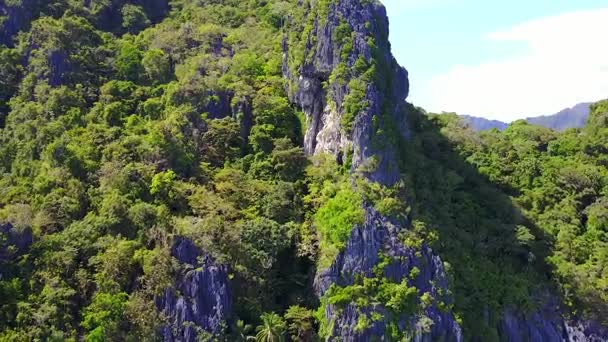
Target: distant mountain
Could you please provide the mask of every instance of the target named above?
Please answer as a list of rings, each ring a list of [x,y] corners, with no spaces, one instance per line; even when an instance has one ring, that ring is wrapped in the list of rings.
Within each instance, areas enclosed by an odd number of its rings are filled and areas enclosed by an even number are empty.
[[[553,115],[536,117],[525,119],[530,123],[550,128],[555,130],[562,131],[569,128],[581,128],[586,124],[590,109],[589,110],[590,103],[581,103],[571,108],[565,109]]]
[[[466,115],[461,115],[466,124],[468,124],[473,130],[478,131],[488,130],[494,128],[496,128],[502,131],[508,127],[508,123],[496,120],[491,120],[479,117],[472,116]]]
[[[580,103],[571,108],[565,109],[555,114],[551,115],[532,117],[525,119],[529,123],[542,126],[553,129],[558,131],[562,131],[569,128],[580,128],[585,125],[589,114],[589,105],[592,103]],[[495,128],[503,131],[508,125],[508,123],[496,120],[490,120],[483,118],[466,115],[461,115],[464,121],[474,130],[479,131]]]

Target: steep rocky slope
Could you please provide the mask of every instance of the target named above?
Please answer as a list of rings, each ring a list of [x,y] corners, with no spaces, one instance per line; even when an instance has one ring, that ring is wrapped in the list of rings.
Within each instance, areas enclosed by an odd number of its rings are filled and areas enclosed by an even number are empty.
[[[391,54],[388,39],[388,23],[384,8],[376,2],[340,0],[329,2],[327,17],[314,16],[313,27],[306,40],[305,62],[295,74],[284,65],[285,76],[299,83],[294,100],[303,108],[307,118],[305,149],[308,154],[331,153],[339,159],[344,155],[353,154],[352,172],[357,173],[358,167],[373,159],[377,161],[375,170],[364,175],[369,179],[391,187],[399,179],[398,162],[400,144],[407,144],[408,126],[404,113],[404,101],[408,91],[407,72],[398,66]],[[461,329],[450,313],[437,309],[437,303],[449,303],[451,298],[440,295],[448,292],[448,286],[440,258],[426,246],[420,251],[403,246],[399,238],[399,231],[408,229],[408,222],[394,222],[369,208],[365,212],[365,223],[354,228],[346,247],[327,270],[319,269],[315,286],[322,299],[333,286],[344,288],[357,284],[357,277],[375,278],[382,255],[390,260],[379,275],[395,283],[406,282],[414,287],[420,297],[429,293],[434,300],[416,314],[392,313],[380,304],[360,305],[355,297],[340,306],[328,304],[324,310],[329,324],[328,336],[348,340],[369,340],[372,336],[388,335],[391,324],[402,330],[409,325],[415,326],[415,340],[463,340]],[[548,298],[553,308],[526,314],[516,314],[509,310],[504,311],[498,327],[499,336],[510,341],[529,340],[539,341],[570,340],[600,340],[608,337],[606,330],[581,327],[597,324],[582,322],[579,329],[569,327],[553,300]],[[361,60],[374,69],[375,77],[365,80],[364,93],[358,100],[366,104],[355,116],[352,132],[342,124],[349,114],[348,97],[357,93],[357,75],[337,75],[345,66],[347,70],[357,70],[356,63]],[[336,37],[346,24],[350,30],[351,37],[346,46]],[[414,267],[420,270],[420,274],[408,279]],[[376,312],[383,318],[366,323]],[[285,43],[284,50],[288,59],[289,45]],[[422,322],[427,319],[434,323],[427,326]],[[391,127],[396,128],[396,132],[381,129]],[[383,140],[383,144],[374,143],[376,139]],[[398,131],[399,137],[391,136]]]
[[[303,109],[307,119],[305,151],[310,154],[330,153],[344,162],[345,156],[352,158],[352,172],[358,173],[362,165],[375,161],[373,168],[364,172],[366,178],[392,187],[399,179],[398,159],[396,143],[404,141],[408,134],[407,123],[403,114],[409,87],[406,70],[400,67],[391,54],[388,39],[388,21],[384,6],[376,2],[342,0],[316,4],[329,8],[315,7],[308,15],[313,27],[305,38],[305,62],[294,71],[288,68],[290,41],[285,44],[285,76],[298,83],[294,99]],[[426,246],[419,257],[414,250],[403,247],[397,235],[407,226],[390,220],[369,207],[365,212],[365,223],[353,229],[346,247],[327,270],[319,269],[316,282],[317,294],[323,298],[332,286],[344,287],[353,286],[357,277],[384,278],[395,284],[405,283],[416,287],[418,294],[446,292],[447,286],[441,260]],[[460,329],[451,314],[442,312],[432,302],[419,317],[389,310],[381,305],[361,305],[351,302],[342,308],[329,304],[325,309],[326,318],[330,323],[327,336],[333,338],[366,340],[374,336],[385,335],[391,323],[395,330],[408,330],[406,326],[414,326],[422,316],[437,323],[428,332],[419,327],[416,333],[419,338],[434,340],[440,338],[459,341],[463,338]],[[391,260],[384,270],[374,276],[382,255]],[[357,327],[369,319],[374,312],[385,318],[372,322],[369,327]],[[422,274],[408,280],[411,270],[418,265]]]
[[[161,334],[165,341],[177,341],[194,342],[202,332],[206,332],[213,336],[219,334],[225,328],[224,324],[228,321],[231,312],[232,298],[228,282],[228,271],[226,265],[219,265],[209,256],[204,254],[189,240],[178,237],[172,248],[172,254],[179,262],[188,266],[175,282],[175,287],[166,290],[163,296],[159,297],[156,304],[159,310],[168,316],[168,324],[161,329]]]

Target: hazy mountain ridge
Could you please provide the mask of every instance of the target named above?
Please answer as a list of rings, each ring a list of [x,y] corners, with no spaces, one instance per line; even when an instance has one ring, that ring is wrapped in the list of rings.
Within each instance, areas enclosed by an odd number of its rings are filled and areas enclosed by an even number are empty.
[[[555,114],[547,116],[542,116],[529,118],[525,119],[530,123],[535,124],[560,131],[570,128],[582,128],[586,123],[589,115],[591,103],[585,102],[587,103],[580,103],[570,108],[565,109]]]
[[[477,131],[481,131],[495,128],[501,130],[501,131],[507,128],[509,124],[498,120],[492,120],[484,118],[467,115],[460,115],[464,122],[475,130]]]
[[[589,114],[589,107],[591,103],[587,102],[584,102],[551,115],[546,115],[535,117],[531,117],[524,119],[529,123],[553,129],[558,131],[562,131],[571,128],[581,128],[586,124]],[[501,130],[506,129],[509,125],[509,123],[497,120],[490,120],[485,118],[466,115],[460,115],[468,125],[477,131],[487,130],[494,128]]]

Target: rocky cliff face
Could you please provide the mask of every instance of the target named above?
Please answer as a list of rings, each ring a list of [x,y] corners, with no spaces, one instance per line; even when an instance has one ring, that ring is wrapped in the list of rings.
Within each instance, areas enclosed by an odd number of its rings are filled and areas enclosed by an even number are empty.
[[[407,71],[399,65],[391,54],[388,39],[388,21],[385,8],[376,1],[341,0],[337,1],[319,1],[316,10],[310,9],[308,15],[313,16],[312,27],[304,41],[305,61],[295,70],[291,70],[287,64],[291,47],[286,40],[284,47],[284,75],[298,86],[291,99],[304,110],[307,121],[304,148],[309,155],[323,153],[331,154],[340,160],[346,153],[352,153],[353,171],[371,157],[378,158],[378,168],[368,177],[384,184],[393,184],[399,176],[392,146],[379,147],[371,142],[379,127],[390,122],[405,134],[407,129],[405,120],[397,115],[409,91]],[[349,113],[349,102],[355,100],[361,105],[356,113]],[[352,116],[352,127],[345,127],[346,116]],[[354,89],[358,80],[362,89]],[[356,71],[367,67],[366,71]]]
[[[373,1],[340,0],[328,2],[328,13],[319,14],[320,10],[309,10],[309,15],[315,15],[312,29],[306,38],[304,55],[306,59],[297,71],[291,70],[288,65],[290,46],[288,42],[284,42],[284,75],[298,85],[292,99],[306,114],[307,124],[304,147],[307,154],[327,153],[335,156],[339,162],[344,162],[345,156],[352,155],[352,171],[359,170],[373,161],[374,167],[363,172],[368,179],[389,186],[400,178],[395,145],[385,133],[389,125],[404,138],[408,134],[407,124],[402,112],[409,88],[406,70],[399,66],[390,52],[388,40],[388,21],[385,9],[380,3]],[[385,255],[394,261],[384,269],[384,277],[394,283],[401,283],[415,267],[421,271],[417,277],[408,281],[408,285],[415,286],[420,295],[426,292],[449,303],[441,294],[447,293],[447,282],[441,260],[426,246],[420,251],[404,247],[398,237],[404,226],[381,215],[372,208],[366,208],[365,224],[354,228],[346,247],[338,256],[329,269],[320,271],[316,280],[316,291],[322,298],[332,285],[341,287],[353,285],[356,277],[373,277],[374,268],[378,265],[380,255]],[[389,316],[388,309],[377,306],[357,307],[352,303],[343,308],[328,304],[325,309],[326,318],[333,328],[329,334],[331,340],[366,341],[375,336],[384,336],[387,328],[385,320],[376,321],[364,330],[356,327],[362,316],[368,316],[373,312]],[[418,341],[438,340],[462,341],[461,330],[451,313],[439,310],[436,302],[425,308],[421,315],[406,315],[393,318],[400,330],[416,330],[415,337]],[[422,314],[433,321],[432,328],[423,331],[418,322]],[[363,76],[355,71],[363,64],[369,66]],[[359,110],[351,114],[353,97],[363,106],[354,106]],[[352,115],[352,127],[343,124]],[[346,39],[339,38],[342,31],[347,31]],[[365,74],[372,72],[373,76],[369,78]],[[342,74],[342,69],[351,70]]]
[[[399,238],[401,227],[398,223],[384,217],[372,208],[367,207],[365,217],[365,223],[354,228],[344,251],[336,259],[329,269],[320,273],[316,280],[317,291],[322,297],[333,284],[341,287],[353,285],[355,278],[363,275],[369,278],[374,276],[374,269],[381,261],[379,256],[392,261],[385,266],[382,276],[394,283],[400,283],[405,280],[417,290],[419,297],[426,293],[437,299],[421,312],[412,316],[391,317],[401,329],[408,329],[414,326],[416,341],[462,341],[462,333],[452,314],[438,309],[438,300],[448,304],[452,299],[445,295],[448,284],[442,261],[426,245],[419,250],[405,247]],[[384,308],[372,305],[360,308],[352,303],[341,309],[329,304],[325,310],[326,316],[333,321],[334,327],[332,339],[347,341],[367,341],[376,336],[385,336],[387,329],[387,320],[392,315]],[[356,326],[363,315],[369,316],[371,312],[380,312],[386,319],[373,322],[368,329],[358,332]],[[420,323],[425,318],[429,318],[434,322],[430,328],[424,329]],[[417,276],[410,277],[413,269],[421,270]]]
[[[543,300],[543,305],[537,310],[526,314],[511,310],[505,310],[502,315],[498,328],[499,335],[505,340],[514,342],[527,341],[542,341],[597,342],[608,340],[608,329],[593,321],[583,320],[570,320],[564,317],[564,311],[558,300],[550,294],[546,294]]]
[[[165,341],[177,341],[192,342],[221,333],[225,327],[225,323],[231,312],[232,298],[228,283],[228,271],[226,266],[215,263],[213,259],[198,248],[188,239],[177,237],[172,248],[172,255],[180,262],[182,271],[175,281],[175,287],[166,290],[162,297],[157,298],[157,307],[167,318],[168,324],[162,328],[161,335]]]
[[[396,153],[399,141],[407,141],[408,125],[402,113],[409,88],[406,70],[399,66],[391,54],[388,39],[388,21],[384,7],[376,1],[337,0],[318,2],[317,6],[327,6],[327,9],[306,9],[313,28],[304,34],[304,61],[295,69],[290,63],[290,51],[295,48],[293,39],[285,38],[283,46],[284,56],[283,74],[296,87],[290,98],[303,109],[307,124],[304,145],[305,152],[310,155],[325,153],[335,156],[338,162],[345,162],[346,156],[352,156],[352,171],[359,170],[373,159],[375,166],[374,170],[362,172],[368,179],[389,186],[400,178]],[[370,208],[366,208],[365,223],[354,228],[346,247],[337,257],[329,269],[318,272],[315,284],[317,294],[322,298],[332,286],[344,287],[352,285],[358,277],[373,277],[374,268],[380,263],[379,255],[387,255],[394,261],[384,269],[384,277],[395,283],[405,280],[414,268],[420,269],[420,274],[413,279],[408,279],[408,285],[415,286],[420,296],[428,292],[436,300],[417,314],[395,318],[399,329],[413,330],[412,338],[417,341],[462,341],[462,331],[451,312],[439,310],[439,303],[450,303],[447,280],[441,259],[425,246],[420,250],[405,247],[399,240],[399,233],[407,229],[407,224],[395,222]],[[567,323],[558,305],[553,305],[551,310],[542,309],[529,315],[507,310],[503,313],[497,330],[500,337],[509,341],[591,341],[608,340],[605,330],[592,322]],[[374,321],[363,329],[357,326],[362,316],[370,316],[373,311],[387,317],[387,308],[375,306],[362,307],[351,303],[345,307],[326,305],[325,315],[330,327],[329,340],[364,341],[386,334],[387,320]],[[358,80],[363,80],[363,92],[356,99],[362,104],[355,113],[350,127],[343,123],[354,113],[349,113],[350,101],[361,89]],[[362,60],[375,75],[370,79],[356,72]],[[391,127],[402,136],[397,142],[384,134]],[[433,323],[422,330],[420,322],[423,315]],[[340,35],[345,29],[349,32],[346,39],[341,39]]]

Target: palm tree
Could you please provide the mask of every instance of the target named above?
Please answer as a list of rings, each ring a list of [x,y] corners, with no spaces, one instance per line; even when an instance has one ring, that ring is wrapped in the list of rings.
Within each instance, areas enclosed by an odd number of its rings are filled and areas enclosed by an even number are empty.
[[[284,342],[285,338],[284,336],[286,325],[284,320],[280,316],[275,313],[265,313],[261,315],[262,325],[258,326],[256,330],[256,342]]]

